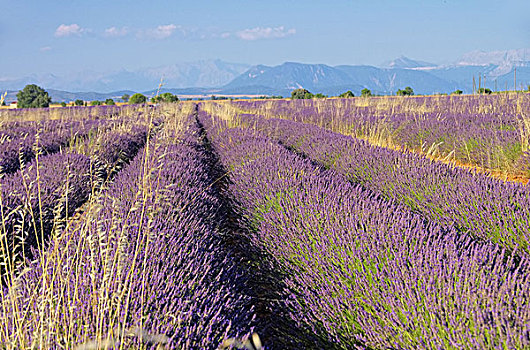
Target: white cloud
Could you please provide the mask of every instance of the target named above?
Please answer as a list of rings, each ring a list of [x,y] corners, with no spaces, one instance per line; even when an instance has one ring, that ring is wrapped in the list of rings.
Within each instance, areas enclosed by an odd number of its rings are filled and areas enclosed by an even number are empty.
[[[267,27],[266,28],[258,27],[250,29],[246,29],[239,31],[235,33],[237,37],[243,40],[253,41],[254,40],[264,39],[283,38],[290,35],[293,35],[297,32],[294,28],[286,30],[284,26],[276,27],[275,28]]]
[[[62,24],[56,29],[55,33],[55,37],[65,37],[73,35],[78,36],[88,31],[77,24],[72,24],[68,25]]]
[[[177,28],[178,28],[182,29],[174,24],[169,24],[167,25],[161,25],[155,28],[141,31],[139,31],[137,36],[140,38],[157,39],[164,39],[170,37],[174,32]]]
[[[46,47],[41,47],[39,50],[42,52],[48,52],[52,50],[52,47],[48,46],[44,46]]]
[[[214,28],[208,28],[206,29],[202,29],[201,31],[197,30],[193,30],[185,32],[183,30],[183,34],[189,38],[197,38],[202,40],[213,39],[227,39],[229,38],[234,34],[229,32],[224,31],[220,31]]]
[[[105,29],[104,34],[105,37],[122,37],[127,35],[129,31],[128,28],[125,27],[119,28],[112,26],[114,27],[112,27]]]

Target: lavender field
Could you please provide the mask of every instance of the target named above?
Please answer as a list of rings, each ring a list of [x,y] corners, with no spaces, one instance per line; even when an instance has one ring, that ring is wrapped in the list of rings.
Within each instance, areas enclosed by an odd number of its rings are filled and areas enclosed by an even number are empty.
[[[530,94],[505,93],[496,95],[450,96],[418,96],[407,99],[388,96],[376,98],[301,100],[291,101],[242,101],[234,103],[238,109],[270,118],[282,118],[317,125],[328,130],[365,140],[374,145],[395,149],[415,152],[446,163],[469,167],[493,174],[500,178],[527,182],[530,177],[530,111]]]
[[[156,105],[105,106],[3,111],[0,115],[0,278],[0,348],[11,349],[455,349],[530,349],[530,94],[477,96],[384,97],[340,99],[181,102]]]

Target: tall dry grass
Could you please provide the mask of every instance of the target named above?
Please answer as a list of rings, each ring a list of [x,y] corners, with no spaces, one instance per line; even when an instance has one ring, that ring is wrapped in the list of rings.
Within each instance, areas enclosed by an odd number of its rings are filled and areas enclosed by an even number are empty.
[[[358,97],[346,100],[333,98],[295,101],[296,108],[311,110],[320,117],[307,116],[306,120],[335,132],[365,140],[372,145],[425,155],[431,159],[449,164],[456,167],[472,168],[480,172],[489,173],[501,179],[527,182],[530,177],[530,172],[522,169],[520,164],[528,154],[530,138],[530,126],[528,112],[530,104],[530,94],[526,93],[507,92],[502,94],[490,95],[412,96],[404,97],[392,96],[370,97]],[[389,119],[397,113],[405,115],[419,127],[427,123],[429,118],[435,118],[441,126],[448,115],[456,117],[454,123],[459,123],[462,116],[465,121],[466,116],[471,114],[476,118],[497,118],[497,124],[512,128],[514,124],[520,138],[509,145],[496,138],[488,140],[488,144],[479,149],[485,156],[480,159],[475,158],[470,147],[476,140],[466,139],[461,135],[449,135],[455,139],[462,139],[454,146],[439,140],[428,143],[422,142],[414,147],[408,146],[399,137],[401,130],[397,129]],[[269,118],[294,119],[288,108],[278,109],[278,101],[268,101],[257,104],[251,109],[243,109],[239,106],[216,108],[228,116],[232,116],[245,113],[257,114]],[[357,119],[361,119],[370,116],[370,123],[349,123]]]
[[[125,269],[123,251],[119,248],[116,255],[108,249],[112,240],[119,240],[117,247],[126,247],[126,235],[112,236],[112,229],[123,217],[119,216],[121,209],[119,201],[113,201],[115,222],[103,225],[101,213],[103,203],[108,203],[104,187],[94,187],[88,202],[69,219],[57,217],[54,221],[54,228],[49,238],[45,238],[37,226],[42,215],[40,166],[41,155],[37,154],[34,166],[38,171],[35,179],[25,178],[27,195],[31,186],[38,188],[39,208],[32,212],[31,222],[36,231],[41,233],[37,246],[37,260],[29,261],[12,253],[24,250],[19,246],[14,246],[6,232],[4,198],[0,198],[2,225],[0,232],[0,261],[3,278],[0,294],[0,348],[13,349],[42,349],[54,347],[87,349],[126,348],[129,340],[133,338],[145,338],[146,343],[162,345],[166,340],[163,335],[146,334],[141,328],[124,329],[121,325],[129,307],[130,296],[131,269]],[[143,168],[139,175],[133,206],[129,211],[140,211],[146,214],[156,212],[157,208],[146,203],[148,198],[159,198],[160,189],[156,187],[156,169],[150,156],[152,149],[158,147],[159,142],[148,137],[146,145],[143,149]],[[63,152],[80,152],[92,155],[97,151],[98,141],[109,129],[97,130],[81,147],[79,139]],[[83,319],[79,313],[79,296],[91,294],[91,320]],[[112,295],[107,292],[116,277],[129,271],[120,288],[121,293]],[[95,336],[87,333],[85,327],[89,324],[95,324],[97,330]],[[116,123],[111,130],[125,130],[132,124]],[[152,126],[153,112],[144,115],[144,122]],[[132,116],[138,108],[124,110],[125,116]],[[68,193],[64,193],[65,202],[61,204],[68,207]],[[173,113],[173,118],[182,117],[178,109]],[[102,268],[103,278],[99,279],[96,275]],[[84,116],[76,113],[72,118]],[[174,121],[173,125],[180,125],[180,121]],[[18,244],[24,244],[21,238]],[[26,177],[23,171],[20,176]],[[70,172],[65,181],[69,179]]]

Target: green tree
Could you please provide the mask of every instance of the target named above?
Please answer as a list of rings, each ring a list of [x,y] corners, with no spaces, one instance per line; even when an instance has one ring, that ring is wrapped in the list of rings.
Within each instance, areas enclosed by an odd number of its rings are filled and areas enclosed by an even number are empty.
[[[169,103],[178,102],[179,100],[177,96],[171,93],[167,92],[162,94],[161,93],[162,100]]]
[[[355,96],[352,91],[349,90],[339,95],[338,97],[343,98],[351,98],[355,97]]]
[[[107,98],[104,103],[106,104],[104,105],[115,105],[115,103],[113,99],[109,98]]]
[[[321,93],[318,93],[314,95],[313,98],[327,98],[328,96]]]
[[[361,90],[361,96],[365,97],[369,97],[373,95],[372,94],[371,90],[370,90],[366,88],[365,88]]]
[[[84,101],[80,99],[77,99],[74,101],[74,105],[77,106],[82,106],[84,105]]]
[[[62,107],[66,107],[67,105],[64,101],[60,103]]]
[[[312,93],[305,89],[299,88],[301,89],[296,89],[291,92],[291,98],[294,99],[309,99],[313,98],[314,95]]]
[[[34,84],[30,84],[25,86],[23,90],[19,91],[17,94],[17,108],[36,108],[49,107],[51,99],[46,91],[40,87]]]
[[[98,100],[93,100],[95,101],[91,101],[90,104],[92,106],[98,106],[102,105],[102,102]]]
[[[492,90],[488,88],[480,88],[476,91],[480,94],[492,94]]]
[[[399,89],[398,90],[396,94],[399,96],[410,96],[414,95],[413,89],[411,87],[407,87],[403,90]]]
[[[456,90],[450,94],[454,95],[462,95],[463,93],[463,91],[458,89]]]
[[[146,102],[147,100],[146,96],[140,93],[134,93],[129,99],[129,104],[142,104]]]
[[[125,103],[129,101],[130,97],[130,95],[128,94],[123,94],[121,98]]]

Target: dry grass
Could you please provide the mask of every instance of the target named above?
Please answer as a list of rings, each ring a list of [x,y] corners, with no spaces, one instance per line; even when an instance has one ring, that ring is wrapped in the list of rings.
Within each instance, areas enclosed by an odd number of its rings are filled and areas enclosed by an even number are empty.
[[[359,97],[347,100],[347,103],[360,108],[369,108],[380,116],[377,123],[368,124],[361,129],[353,130],[343,122],[347,107],[340,100],[334,99],[297,100],[297,104],[314,108],[318,114],[323,114],[327,116],[326,120],[321,120],[325,125],[318,125],[333,131],[364,140],[375,146],[385,147],[404,152],[410,152],[420,154],[430,159],[456,167],[471,169],[505,181],[514,181],[524,183],[528,183],[530,175],[512,171],[510,160],[506,158],[503,152],[498,152],[494,149],[488,150],[491,154],[488,164],[478,164],[472,159],[457,159],[452,151],[444,154],[440,150],[441,143],[423,144],[421,148],[415,149],[407,148],[396,138],[395,131],[385,116],[390,116],[397,112],[410,114],[421,124],[427,113],[440,113],[440,117],[447,113],[462,114],[469,112],[465,103],[473,102],[474,109],[473,113],[480,115],[493,114],[505,119],[505,112],[517,119],[520,142],[522,152],[528,152],[530,148],[530,116],[525,108],[530,103],[530,94],[510,92],[492,97],[483,95],[455,96],[416,96],[401,97],[393,96],[371,97]],[[275,101],[268,101],[261,104],[258,109],[243,111],[234,106],[230,107],[226,105],[222,106],[208,107],[211,112],[215,111],[225,119],[237,124],[239,113],[253,113],[269,118],[293,119],[291,116],[276,112]]]
[[[16,109],[0,111],[0,125],[16,120],[19,121],[35,121],[58,120],[67,120],[71,121],[88,119],[94,116],[103,117],[97,112],[99,108],[107,108],[107,106],[98,106],[89,108],[77,107],[53,108]],[[118,111],[119,114],[123,116],[131,116],[143,110],[144,107],[136,105],[127,105],[123,106],[110,106],[108,118],[112,115],[114,110]]]
[[[88,349],[99,349],[112,347],[127,348],[132,336],[148,338],[163,344],[163,335],[148,335],[139,328],[126,330],[119,328],[126,316],[130,297],[127,286],[131,281],[131,275],[122,278],[121,293],[109,295],[108,291],[115,278],[124,272],[123,258],[119,250],[116,255],[108,249],[108,242],[117,239],[120,247],[127,244],[126,235],[115,236],[111,231],[115,224],[100,225],[102,204],[109,200],[99,189],[93,188],[91,198],[70,220],[54,223],[57,228],[52,233],[48,244],[44,247],[44,236],[39,238],[39,258],[30,265],[14,263],[9,252],[9,244],[4,221],[0,239],[0,262],[5,270],[5,287],[0,289],[0,348],[17,349],[49,348],[58,344],[63,348],[71,348],[76,344],[82,343],[79,348]],[[143,151],[145,158],[142,175],[138,178],[133,210],[139,210],[145,213],[156,212],[156,208],[146,204],[148,198],[158,198],[159,192],[156,182],[156,173],[159,169],[151,164],[149,155],[158,143],[149,139]],[[78,297],[87,293],[92,296],[91,323],[96,325],[96,335],[92,336],[84,331],[87,320],[81,318],[77,311]],[[121,209],[118,202],[111,201],[116,206],[114,220],[125,220],[118,215]],[[96,133],[89,145],[96,144],[100,134]],[[31,179],[39,189],[40,177],[37,171],[37,179]],[[25,280],[27,275],[36,275],[39,279]],[[33,225],[37,225],[39,212],[32,219]],[[180,111],[176,109],[173,118],[181,118]],[[103,268],[102,279],[97,276],[97,272]],[[69,151],[77,151],[78,147],[74,145]],[[3,198],[0,198],[3,219]],[[180,125],[180,121],[175,121],[170,125]],[[124,128],[128,126],[118,124],[116,128]],[[39,155],[35,167],[39,170]],[[152,115],[145,115],[147,119],[152,121]],[[82,284],[87,278],[90,283]],[[102,259],[98,264],[96,257]],[[109,327],[101,326],[110,323]],[[149,237],[141,237],[147,241]]]

